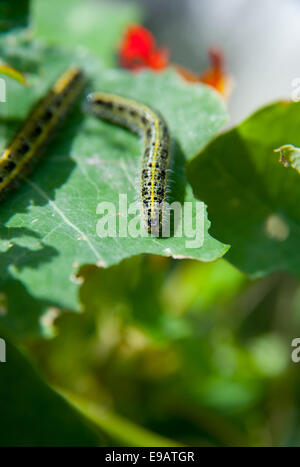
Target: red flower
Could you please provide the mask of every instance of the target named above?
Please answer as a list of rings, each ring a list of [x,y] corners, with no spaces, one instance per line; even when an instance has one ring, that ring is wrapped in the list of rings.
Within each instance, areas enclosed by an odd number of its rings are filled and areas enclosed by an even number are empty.
[[[144,68],[149,68],[156,71],[160,71],[166,68],[169,64],[169,51],[165,48],[157,48],[155,39],[151,32],[142,26],[138,25],[132,25],[126,31],[119,50],[119,62],[121,67],[135,71]],[[231,80],[224,70],[224,60],[221,51],[214,49],[210,49],[209,54],[211,65],[203,74],[198,74],[188,69],[176,64],[170,63],[184,79],[191,82],[200,82],[212,86],[224,96],[226,97],[230,94],[231,86]]]
[[[132,25],[126,31],[119,50],[119,62],[122,67],[132,70],[138,70],[142,68],[148,68],[159,71],[165,68],[168,64],[169,54],[167,48],[156,48],[156,43],[154,38],[150,31],[139,25]]]

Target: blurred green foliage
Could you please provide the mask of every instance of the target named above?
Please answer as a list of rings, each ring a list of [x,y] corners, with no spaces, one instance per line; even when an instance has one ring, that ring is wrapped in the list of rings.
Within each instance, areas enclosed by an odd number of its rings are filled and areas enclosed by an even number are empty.
[[[210,263],[187,260],[181,261],[154,255],[135,256],[107,269],[84,265],[81,269],[80,301],[82,313],[76,314],[51,308],[45,325],[54,329],[57,335],[51,339],[33,338],[20,341],[22,345],[35,361],[34,365],[8,342],[6,363],[0,364],[1,431],[0,445],[132,445],[136,446],[187,445],[211,446],[264,445],[299,445],[300,433],[300,380],[297,364],[291,362],[291,340],[298,336],[300,321],[300,289],[298,280],[285,273],[277,273],[263,279],[250,281],[244,274],[223,259]],[[60,45],[85,45],[107,65],[115,64],[115,41],[126,21],[135,21],[139,12],[133,12],[123,23],[113,9],[105,22],[104,13],[110,7],[99,4],[101,28],[112,27],[113,18],[117,18],[116,32],[109,31],[103,42],[104,28],[95,42],[97,24],[91,17],[91,2],[67,1],[44,2],[37,0],[33,3],[33,22],[35,34]],[[202,167],[200,159],[207,159],[207,149],[194,163],[203,170],[190,175],[195,189],[199,190],[195,175],[202,177],[201,188],[204,197],[211,193],[208,186],[220,183],[221,188],[209,197],[209,215],[216,216],[212,227],[231,218],[231,211],[227,207],[226,177],[223,170],[212,171],[209,159]],[[54,72],[53,61],[63,57],[63,51],[53,53],[52,61],[42,60],[44,48],[40,46],[32,54],[32,48],[25,43],[16,54],[13,43],[8,55],[16,68],[23,53],[36,91],[28,90],[28,104],[36,98],[35,91],[42,94]],[[24,326],[39,309],[36,301],[21,283],[14,281],[10,283],[12,298]],[[249,244],[247,228],[244,237],[229,224],[228,243],[239,235],[244,251],[237,249],[234,264],[241,265],[257,245]],[[259,126],[248,141],[251,157],[245,161],[255,168],[255,147],[260,148],[259,154],[265,154]],[[235,151],[237,142],[235,130],[232,135],[220,137],[225,165],[230,157],[226,150],[226,137]],[[68,7],[67,24],[54,14],[52,9]],[[232,168],[243,171],[245,162],[233,152]],[[247,170],[241,182],[255,193],[256,187]],[[16,106],[7,110],[18,120],[23,118],[23,110]],[[247,209],[240,214],[245,222],[251,220],[255,214]],[[7,312],[5,296],[0,294],[0,314]],[[35,80],[35,70],[42,66],[45,79]],[[14,100],[18,99],[18,83],[11,83]],[[33,367],[37,365],[47,384]],[[52,389],[57,389],[73,408]],[[296,257],[298,247],[295,241],[293,252]],[[22,327],[17,330],[19,337],[25,331]],[[277,123],[278,132],[282,125],[282,118]],[[16,122],[11,121],[11,133]],[[289,141],[280,141],[274,147]]]
[[[81,416],[75,413],[73,409],[41,379],[37,371],[19,350],[8,340],[7,336],[1,333],[6,342],[6,355],[7,363],[1,363],[0,376],[1,421],[0,426],[0,447],[31,446],[95,446],[99,445],[99,436],[83,421]]]
[[[181,262],[155,256],[145,256],[126,260],[108,270],[87,266],[81,272],[86,280],[81,288],[81,298],[85,313],[81,316],[65,314],[56,320],[57,336],[52,340],[32,343],[31,350],[52,383],[96,404],[100,410],[116,413],[160,435],[187,445],[261,445],[298,444],[294,437],[299,425],[297,383],[297,368],[290,361],[290,345],[300,318],[295,312],[299,307],[300,289],[297,281],[282,274],[252,283],[223,259],[209,265],[191,261]]]
[[[30,0],[18,0],[17,4],[10,0],[0,0],[0,32],[8,31],[11,29],[18,27],[23,27],[28,25],[29,18],[30,4]]]

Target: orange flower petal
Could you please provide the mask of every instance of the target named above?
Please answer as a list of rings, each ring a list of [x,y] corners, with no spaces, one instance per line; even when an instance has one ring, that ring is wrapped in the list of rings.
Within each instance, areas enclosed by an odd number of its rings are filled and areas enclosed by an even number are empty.
[[[152,69],[157,71],[165,69],[168,65],[169,59],[169,54],[168,49],[164,48],[160,48],[153,52],[149,59],[147,63],[148,67]]]
[[[143,68],[149,68],[156,71],[160,71],[166,68],[169,63],[169,51],[165,48],[156,48],[156,44],[155,39],[151,32],[141,25],[131,25],[126,31],[121,43],[119,50],[119,63],[121,67],[129,69],[133,71],[137,71]],[[204,73],[200,75],[188,69],[177,64],[171,64],[183,78],[190,82],[201,82],[214,88],[226,97],[230,94],[231,87],[231,79],[224,71],[224,60],[222,52],[219,49],[215,48],[209,51],[210,67]]]
[[[211,86],[223,95],[223,97],[229,97],[232,87],[232,81],[229,75],[226,74],[224,70],[224,60],[223,55],[219,49],[210,49],[209,54],[211,64],[208,70],[206,70],[203,74],[199,75],[188,69],[174,63],[173,66],[178,72],[186,81],[193,82],[200,82],[205,84]]]
[[[188,69],[177,64],[172,64],[172,65],[176,70],[186,81],[193,82],[199,82],[199,75]]]

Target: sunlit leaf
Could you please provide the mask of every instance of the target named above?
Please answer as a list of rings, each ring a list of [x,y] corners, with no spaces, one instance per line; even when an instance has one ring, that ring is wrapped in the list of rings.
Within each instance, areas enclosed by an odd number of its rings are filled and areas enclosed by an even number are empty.
[[[97,235],[96,228],[99,217],[96,212],[98,202],[111,201],[118,208],[120,192],[128,195],[128,205],[137,199],[137,177],[141,148],[137,137],[125,130],[83,114],[79,105],[60,129],[39,166],[18,189],[8,195],[0,210],[1,230],[1,247],[2,290],[7,296],[8,314],[2,320],[16,329],[49,333],[48,321],[40,317],[47,308],[59,307],[78,308],[77,292],[80,281],[75,275],[82,264],[96,264],[103,267],[118,263],[124,258],[143,253],[151,253],[181,258],[190,257],[203,261],[212,261],[223,255],[228,247],[211,237],[208,231],[210,224],[204,212],[204,244],[197,248],[190,248],[186,243],[189,239],[185,236],[160,239],[148,237],[101,238]],[[212,137],[226,119],[224,105],[216,93],[202,85],[187,85],[171,70],[159,75],[148,72],[133,75],[124,71],[104,70],[85,54],[74,55],[44,46],[38,42],[28,43],[20,41],[15,49],[22,64],[19,69],[28,68],[31,87],[25,92],[12,85],[8,87],[8,106],[3,108],[3,116],[11,122],[4,127],[10,136],[26,115],[31,103],[35,102],[59,73],[71,62],[77,62],[90,72],[92,88],[125,95],[147,103],[159,109],[165,117],[174,136],[175,148],[173,159],[173,173],[172,196],[179,201],[196,202],[184,175],[184,162],[198,152]],[[2,50],[11,56],[11,46],[4,43]],[[20,312],[24,305],[28,311],[26,317]],[[190,228],[195,219],[188,220]],[[19,294],[12,293],[18,288]]]

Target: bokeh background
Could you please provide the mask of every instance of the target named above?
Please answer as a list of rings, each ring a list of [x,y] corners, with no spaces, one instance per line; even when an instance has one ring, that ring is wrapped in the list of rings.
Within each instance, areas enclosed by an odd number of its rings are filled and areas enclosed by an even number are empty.
[[[55,319],[56,337],[48,340],[37,339],[24,342],[23,347],[31,356],[42,375],[51,385],[77,394],[87,401],[92,401],[108,420],[103,426],[101,442],[106,445],[130,444],[139,439],[140,445],[146,445],[157,436],[186,445],[204,446],[297,446],[300,442],[300,365],[291,361],[291,341],[300,335],[300,285],[298,279],[285,273],[278,273],[262,279],[251,280],[224,259],[206,264],[188,260],[182,261],[153,256],[131,258],[108,270],[85,266],[82,272],[86,280],[79,290],[84,313],[77,315],[67,312]],[[226,70],[232,77],[234,85],[228,101],[229,126],[235,125],[261,106],[278,99],[291,97],[293,78],[300,76],[300,0],[121,0],[138,9],[136,18],[153,32],[159,46],[169,47],[171,60],[199,73],[208,67],[208,49],[212,46],[220,46],[224,55]]]
[[[229,104],[230,124],[234,125],[261,106],[278,99],[291,97],[292,80],[300,75],[298,62],[300,38],[299,22],[300,18],[300,0],[225,0],[184,0],[129,0],[129,2],[142,7],[145,17],[144,24],[152,30],[159,43],[170,47],[172,60],[196,71],[203,70],[207,65],[207,50],[213,46],[220,46],[223,52],[228,71],[234,76],[235,85]]]

